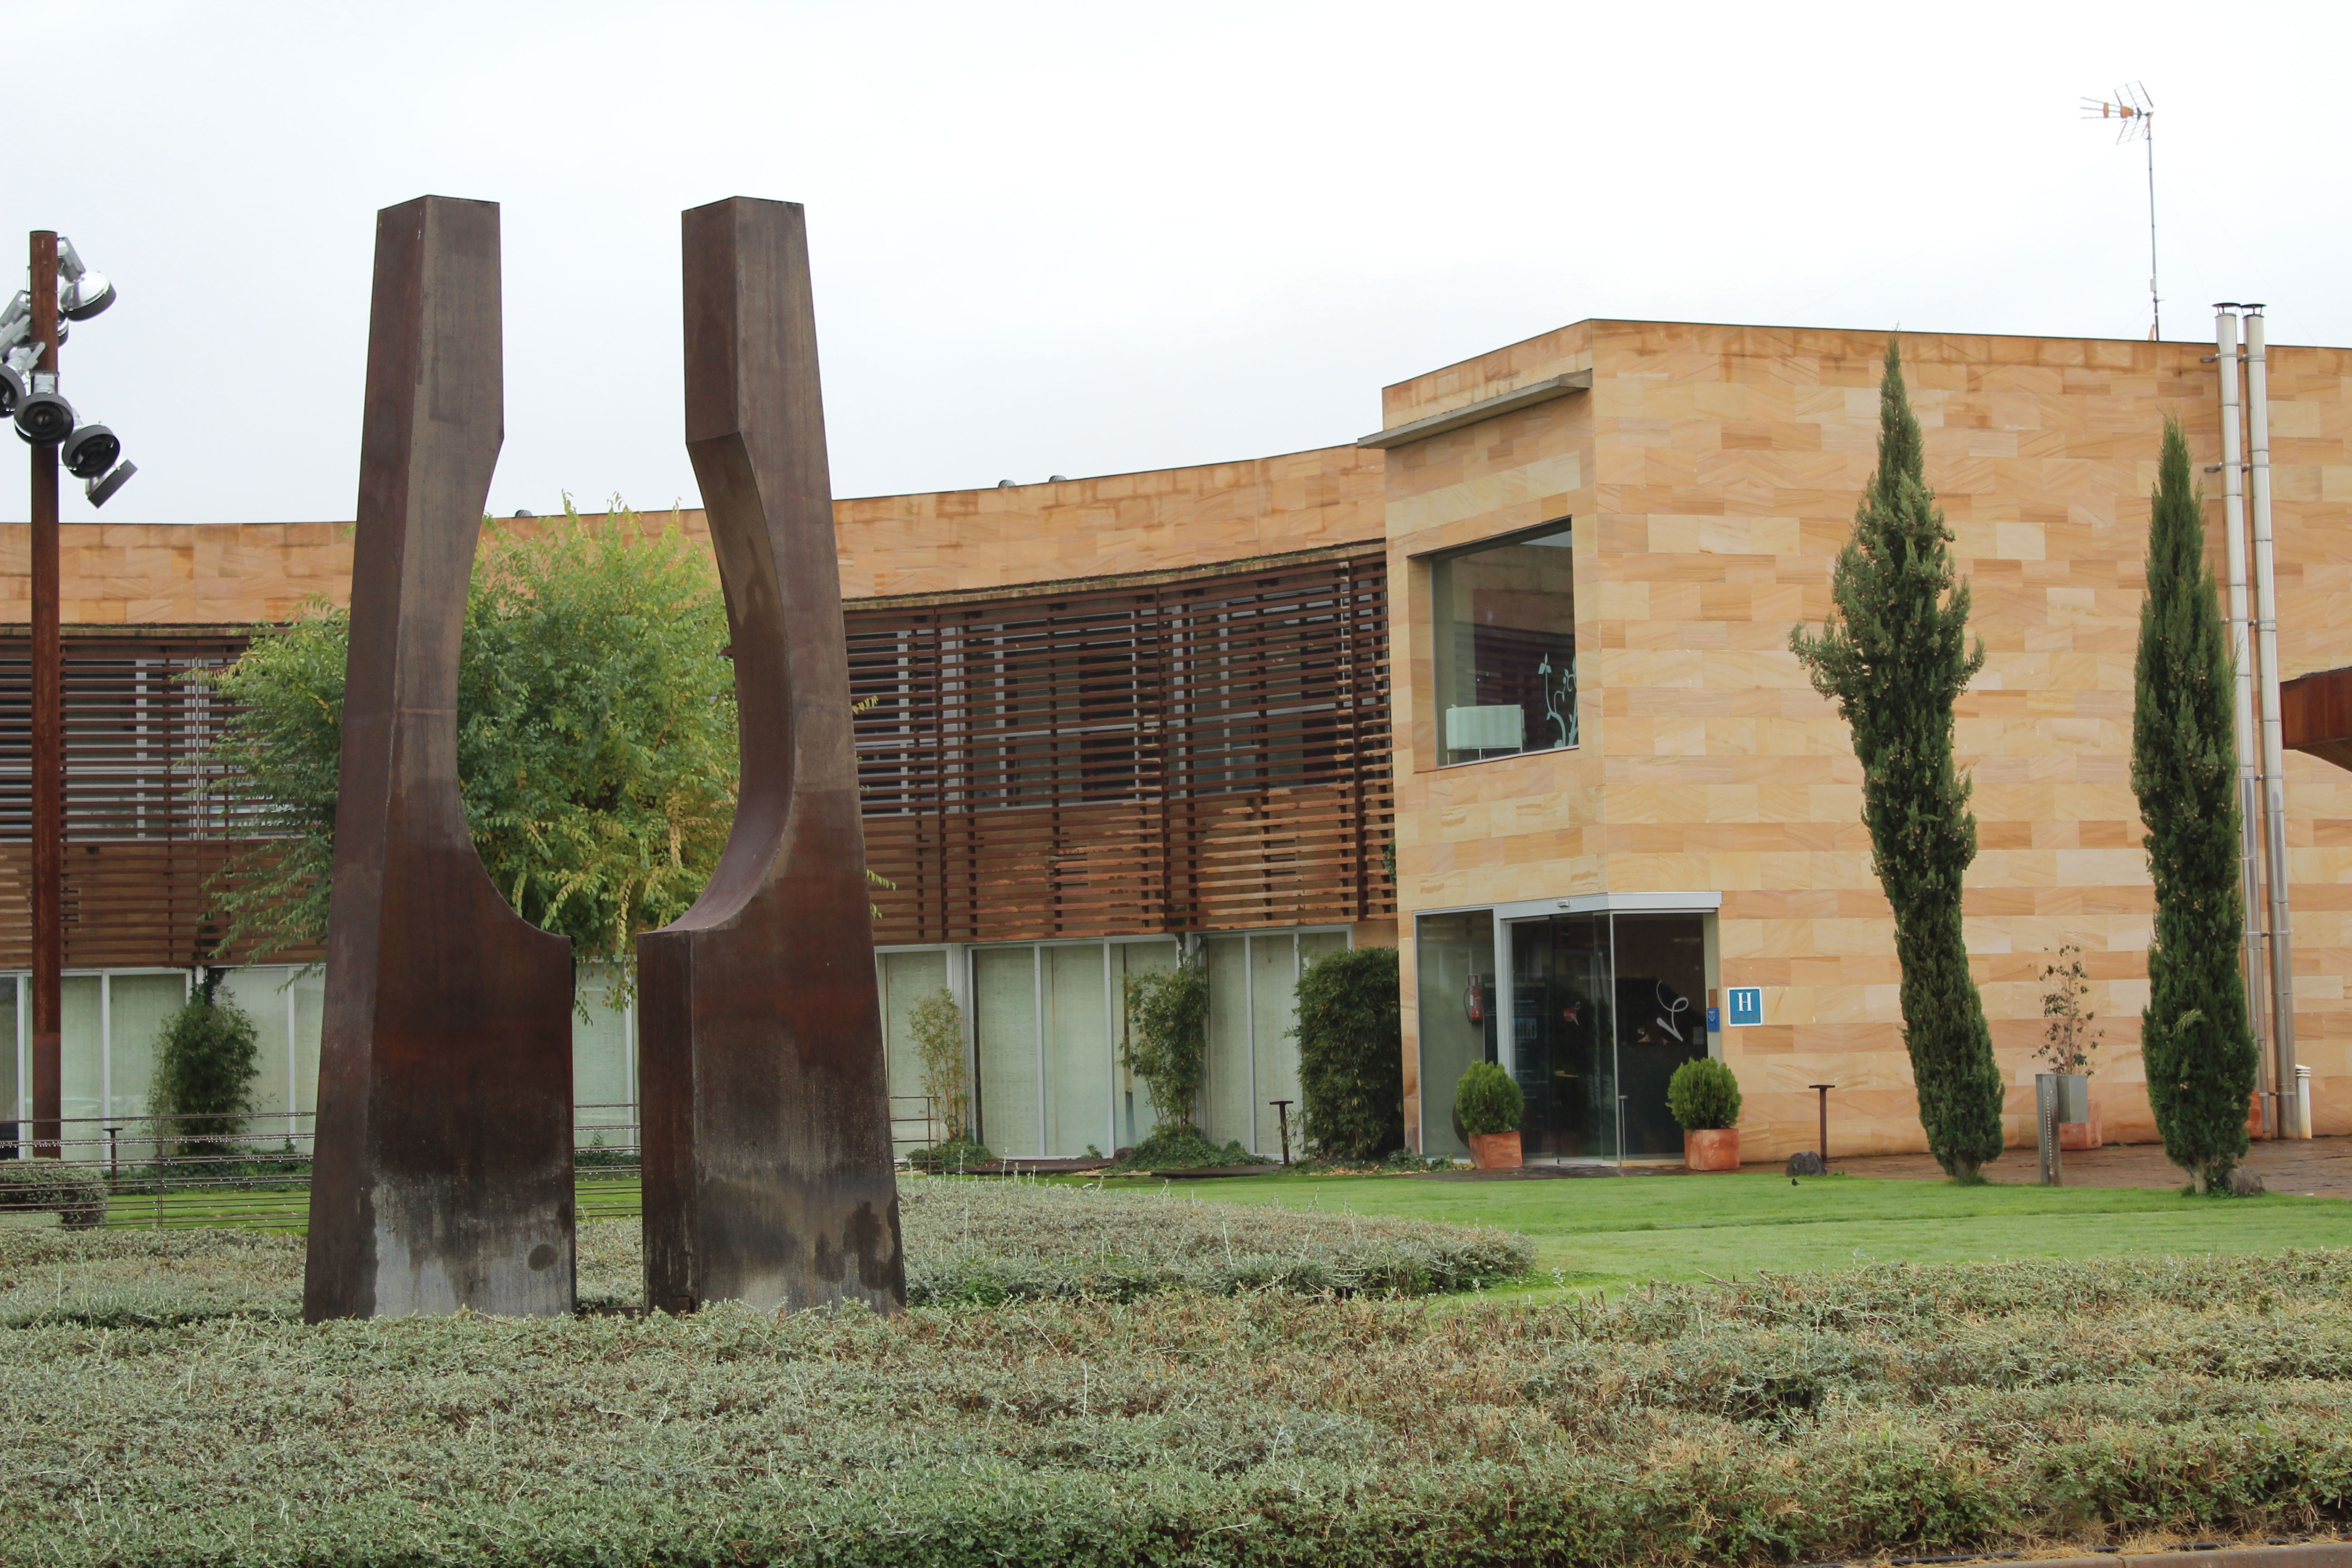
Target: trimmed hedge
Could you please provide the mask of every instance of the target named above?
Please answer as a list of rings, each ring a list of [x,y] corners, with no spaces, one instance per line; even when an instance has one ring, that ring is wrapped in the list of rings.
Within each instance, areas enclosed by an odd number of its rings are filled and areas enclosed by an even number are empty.
[[[1334,1162],[1374,1162],[1404,1146],[1399,960],[1394,947],[1367,946],[1327,953],[1307,968],[1296,985],[1302,1149],[1314,1157]]]
[[[781,1321],[726,1307],[688,1319],[409,1320],[303,1326],[247,1319],[131,1330],[51,1324],[0,1332],[0,1503],[12,1557],[46,1563],[236,1564],[1748,1564],[2272,1534],[2340,1521],[2352,1507],[2352,1252],[2270,1258],[1893,1268],[1519,1308],[1169,1294],[1138,1303],[1045,1302],[985,1311],[808,1313]]]

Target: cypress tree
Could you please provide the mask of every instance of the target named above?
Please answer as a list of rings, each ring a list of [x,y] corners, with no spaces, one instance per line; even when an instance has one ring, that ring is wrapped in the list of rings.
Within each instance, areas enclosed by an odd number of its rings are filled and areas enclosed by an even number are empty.
[[[2221,1181],[2248,1150],[2247,1110],[2259,1067],[2239,963],[2243,919],[2231,668],[2214,576],[2205,562],[2200,496],[2192,489],[2188,448],[2178,420],[2168,420],[2154,496],[2137,666],[2132,779],[2147,830],[2144,841],[2156,892],[2155,934],[2148,955],[2150,998],[2143,1016],[2143,1052],[2148,1095],[2168,1157],[2189,1172],[2200,1194]]]
[[[1819,691],[1837,702],[1864,769],[1864,818],[1871,835],[1874,870],[1893,910],[1901,973],[1900,1003],[1921,1118],[1930,1151],[1953,1179],[1972,1183],[2002,1149],[2002,1085],[1977,986],[1969,975],[1962,921],[1962,877],[1978,848],[1969,784],[1957,775],[1952,751],[1954,700],[1983,665],[1984,647],[1965,646],[1970,592],[1955,575],[1947,547],[1953,538],[1924,479],[1924,444],[1903,383],[1897,342],[1889,340],[1882,382],[1878,464],[1857,510],[1854,531],[1832,571],[1834,616],[1818,637],[1794,627],[1790,644]]]

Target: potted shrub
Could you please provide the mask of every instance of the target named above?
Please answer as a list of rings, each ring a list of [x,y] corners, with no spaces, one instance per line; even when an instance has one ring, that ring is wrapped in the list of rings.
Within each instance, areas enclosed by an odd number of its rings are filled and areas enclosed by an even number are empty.
[[[1701,1057],[1680,1065],[1671,1077],[1667,1093],[1669,1110],[1685,1131],[1685,1167],[1697,1172],[1736,1171],[1740,1163],[1737,1124],[1744,1099],[1735,1074],[1721,1060]]]
[[[2082,1076],[2088,1113],[2086,1121],[2059,1123],[2060,1148],[2069,1151],[2094,1151],[2105,1146],[2099,1106],[2089,1098],[2087,1081],[2095,1069],[2092,1058],[2101,1042],[2101,1032],[2092,1026],[2096,1015],[2084,1005],[2088,991],[2087,975],[2079,947],[2067,943],[2058,951],[2057,963],[2045,967],[2042,977],[2049,987],[2044,996],[2045,1038],[2035,1058],[2054,1074]]]
[[[1524,1116],[1524,1097],[1517,1082],[1497,1063],[1474,1063],[1460,1078],[1455,1088],[1455,1114],[1470,1144],[1474,1163],[1480,1170],[1517,1169],[1522,1163],[1520,1124]]]

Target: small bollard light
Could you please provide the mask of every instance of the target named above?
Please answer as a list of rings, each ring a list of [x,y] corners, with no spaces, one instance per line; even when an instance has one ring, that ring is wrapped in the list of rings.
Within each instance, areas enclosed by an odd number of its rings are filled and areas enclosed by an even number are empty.
[[[2081,1075],[2043,1073],[2035,1075],[2037,1126],[2042,1185],[2063,1185],[2060,1128],[2061,1123],[2088,1120],[2087,1079]]]
[[[109,1188],[110,1192],[119,1190],[119,1179],[118,1136],[124,1127],[119,1126],[106,1126],[104,1130],[108,1142],[109,1163]]]
[[[1287,1131],[1287,1108],[1296,1101],[1286,1100],[1279,1100],[1269,1102],[1277,1111],[1281,1147],[1281,1163],[1286,1167],[1290,1163]]]
[[[1817,1091],[1819,1098],[1819,1124],[1817,1151],[1822,1163],[1825,1173],[1828,1162],[1827,1135],[1827,1093],[1837,1086],[1832,1083],[1819,1083],[1807,1086]]]

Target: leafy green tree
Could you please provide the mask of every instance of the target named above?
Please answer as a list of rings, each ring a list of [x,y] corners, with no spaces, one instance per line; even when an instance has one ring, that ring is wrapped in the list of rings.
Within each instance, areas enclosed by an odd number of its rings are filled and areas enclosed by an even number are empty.
[[[2177,421],[2168,420],[2154,497],[2137,667],[2132,779],[2147,832],[2143,839],[2155,888],[2156,922],[2148,960],[2150,996],[2143,1016],[2143,1054],[2149,1100],[2168,1158],[2188,1172],[2200,1194],[2220,1185],[2248,1149],[2247,1110],[2259,1068],[2240,964],[2243,921],[2231,668],[2214,577],[2205,562],[2200,496],[2192,489],[2188,446]]]
[[[1962,916],[1962,877],[1978,848],[1969,788],[1953,763],[1954,701],[1984,663],[1984,646],[1966,647],[1970,590],[1957,580],[1947,548],[1953,537],[1924,479],[1924,443],[1904,386],[1897,342],[1889,341],[1882,383],[1878,465],[1858,508],[1854,531],[1833,568],[1832,595],[1838,613],[1818,637],[1794,627],[1790,643],[1820,693],[1837,701],[1864,768],[1864,816],[1873,842],[1874,869],[1893,910],[1901,973],[1900,1002],[1923,1127],[1931,1152],[1953,1179],[1972,1183],[2002,1149],[2002,1085],[1977,986],[1969,972]]]
[[[1197,951],[1183,957],[1173,969],[1130,973],[1124,982],[1128,1028],[1120,1047],[1121,1064],[1144,1080],[1163,1128],[1186,1129],[1194,1127],[1197,1099],[1205,1075],[1209,983],[1205,957]]]
[[[648,535],[635,514],[618,508],[603,522],[583,521],[567,501],[565,516],[521,532],[487,522],[468,595],[461,659],[457,750],[464,805],[478,851],[499,889],[528,921],[572,939],[583,962],[610,966],[615,1005],[634,992],[635,933],[680,915],[705,886],[731,826],[738,766],[735,708],[723,596],[708,562],[674,525]],[[347,611],[313,602],[289,625],[257,626],[249,649],[228,672],[207,677],[241,708],[207,763],[219,779],[215,795],[255,835],[215,886],[227,925],[222,950],[250,957],[317,944],[326,931],[349,617]]]
[[[230,1155],[238,1152],[230,1141],[243,1129],[245,1118],[253,1110],[252,1085],[257,1074],[257,1030],[252,1018],[233,1003],[220,1000],[215,993],[226,971],[206,968],[192,998],[165,1019],[158,1041],[149,1095],[151,1115],[173,1119],[158,1126],[158,1144],[184,1155]]]
[[[1399,954],[1392,947],[1368,946],[1328,953],[1306,969],[1296,986],[1303,1143],[1311,1153],[1331,1160],[1378,1160],[1404,1144]]]

